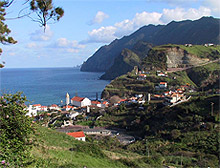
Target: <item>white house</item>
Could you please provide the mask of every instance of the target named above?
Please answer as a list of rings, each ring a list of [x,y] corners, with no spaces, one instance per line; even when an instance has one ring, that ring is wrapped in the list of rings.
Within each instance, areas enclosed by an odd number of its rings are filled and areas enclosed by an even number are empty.
[[[75,96],[75,98],[74,96],[71,100],[71,103],[72,105],[80,107],[89,106],[91,105],[91,100],[87,98],[83,98]]]
[[[103,108],[108,107],[109,103],[110,102],[104,101],[101,103],[101,108]]]
[[[167,82],[160,82],[159,87],[162,88],[167,88]]]
[[[36,104],[32,105],[32,108],[38,110],[36,111],[41,111],[41,105],[39,104]]]
[[[48,111],[48,107],[46,106],[41,106],[41,111],[46,111],[44,112]]]
[[[73,137],[78,140],[85,141],[85,135],[83,131],[78,131],[80,132],[70,132],[66,134],[69,135]]]
[[[167,75],[162,72],[161,72],[157,74],[157,76],[164,77]]]
[[[68,111],[74,108],[72,107],[74,106],[67,105],[63,107],[63,110]]]
[[[60,107],[58,105],[54,104],[53,104],[48,108],[51,110],[60,110]]]
[[[170,94],[172,95],[168,95],[165,97],[166,101],[168,101],[170,103],[175,103],[183,97],[183,95],[182,94],[174,93]]]
[[[38,115],[37,114],[37,109],[32,107],[34,106],[33,105],[29,105],[29,107],[24,109],[28,111],[26,114],[26,116],[30,116],[30,117]]]
[[[77,112],[70,112],[69,116],[72,120],[73,119],[79,115],[81,113]]]
[[[97,101],[91,101],[91,105],[99,107],[102,107],[101,102]]]

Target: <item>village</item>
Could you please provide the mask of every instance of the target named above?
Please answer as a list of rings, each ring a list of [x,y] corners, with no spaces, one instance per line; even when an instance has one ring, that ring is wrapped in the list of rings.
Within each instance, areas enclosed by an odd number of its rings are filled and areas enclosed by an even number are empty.
[[[134,104],[138,105],[140,109],[144,109],[143,105],[155,102],[161,102],[165,106],[171,107],[183,102],[188,101],[191,96],[187,96],[186,93],[193,92],[195,91],[189,84],[183,85],[177,88],[169,87],[167,81],[160,81],[155,87],[155,93],[147,93],[137,94],[128,98],[119,98],[117,95],[113,96],[108,100],[99,99],[91,100],[86,97],[73,96],[71,99],[69,93],[66,93],[65,104],[53,104],[48,106],[44,106],[40,104],[35,104],[27,106],[26,110],[28,111],[27,116],[33,117],[35,122],[40,122],[43,126],[55,128],[57,131],[64,132],[69,135],[79,140],[85,141],[86,135],[111,136],[116,136],[121,143],[126,144],[131,143],[135,141],[134,137],[126,134],[126,130],[110,129],[102,127],[83,125],[81,121],[84,121],[93,118],[93,120],[98,120],[105,112],[105,108],[116,108],[123,104],[127,106]],[[141,71],[136,71],[137,80],[146,80],[147,75],[149,75],[149,72]],[[155,72],[158,77],[166,77],[169,75],[165,72],[159,70]]]

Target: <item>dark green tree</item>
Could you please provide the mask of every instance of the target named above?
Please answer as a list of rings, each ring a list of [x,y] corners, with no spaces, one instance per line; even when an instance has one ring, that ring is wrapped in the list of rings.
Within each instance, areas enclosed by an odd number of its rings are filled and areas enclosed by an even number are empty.
[[[11,94],[4,94],[0,99],[0,138],[1,136],[0,145],[0,161],[5,161],[5,162],[10,164],[10,167],[25,165],[30,160],[29,155],[30,157],[30,151],[32,144],[33,139],[31,139],[31,135],[34,131],[31,118],[30,117],[24,115],[28,112],[25,110],[25,106],[24,103],[26,102],[26,98],[24,95],[23,97],[21,93],[17,93],[13,95]]]
[[[20,16],[20,15],[17,17],[15,18],[20,18],[24,16],[30,17],[32,20],[33,21],[37,22],[42,26],[44,27],[44,31],[45,30],[47,23],[52,20],[54,22],[59,21],[62,16],[64,15],[64,11],[62,8],[58,7],[54,7],[52,2],[54,2],[51,0],[24,0],[24,4],[30,3],[30,9],[28,13],[27,12]],[[0,3],[0,43],[3,44],[15,44],[17,41],[13,39],[13,38],[9,36],[10,32],[11,32],[7,25],[6,23],[5,25],[6,8],[7,8],[11,5],[12,5],[14,0],[1,0]],[[4,66],[4,62],[0,63],[0,68],[3,68]],[[18,13],[21,13],[26,10],[22,10]],[[2,49],[0,49],[0,56],[2,52]],[[35,15],[36,15],[36,17],[32,16]]]

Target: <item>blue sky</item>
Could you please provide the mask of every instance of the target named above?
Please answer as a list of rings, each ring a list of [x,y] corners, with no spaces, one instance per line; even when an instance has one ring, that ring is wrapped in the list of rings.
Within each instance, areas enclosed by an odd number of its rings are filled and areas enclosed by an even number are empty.
[[[1,60],[6,62],[6,68],[13,68],[46,67],[72,67],[81,64],[89,57],[100,47],[109,43],[116,38],[120,38],[133,32],[144,25],[153,24],[166,24],[173,20],[178,21],[188,19],[194,20],[206,16],[220,17],[220,2],[217,0],[101,0],[54,0],[54,4],[63,8],[65,12],[63,17],[57,24],[49,24],[45,33],[41,27],[36,22],[32,22],[30,18],[14,19],[9,19],[17,16],[20,10],[25,7],[22,0],[16,0],[7,11],[6,22],[11,30],[11,35],[19,42],[14,45],[0,45],[4,52],[1,56]]]

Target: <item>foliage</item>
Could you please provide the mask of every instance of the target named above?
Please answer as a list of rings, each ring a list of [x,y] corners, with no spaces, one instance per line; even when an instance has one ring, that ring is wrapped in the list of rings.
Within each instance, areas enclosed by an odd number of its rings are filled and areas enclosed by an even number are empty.
[[[36,13],[37,16],[38,17],[32,20],[41,24],[39,25],[46,27],[47,22],[51,19],[55,21],[59,21],[59,20],[64,14],[64,10],[62,8],[58,7],[53,7],[52,0],[31,0],[30,3],[30,9]]]
[[[32,146],[33,139],[29,138],[34,131],[31,118],[30,117],[24,115],[28,112],[24,110],[25,106],[24,104],[26,100],[26,97],[22,96],[22,94],[21,93],[17,93],[13,95],[11,94],[4,94],[0,99],[0,132],[1,136],[0,147],[0,160],[4,160],[9,163],[11,164],[9,165],[19,166],[27,164],[30,159],[30,150]]]
[[[25,4],[30,1],[30,11],[33,11],[37,16],[37,18],[33,18],[29,15],[32,13],[25,14],[24,16],[27,16],[31,18],[33,22],[34,21],[37,22],[42,26],[45,28],[46,28],[46,24],[47,24],[49,20],[59,21],[60,18],[64,15],[64,11],[62,8],[58,7],[54,7],[52,2],[54,1],[50,0],[24,0],[24,4]],[[7,25],[5,23],[6,8],[13,4],[14,0],[2,0],[4,1],[0,1],[0,43],[5,44],[14,44],[18,42],[13,39],[13,38],[9,36],[10,32],[11,32]],[[4,66],[4,62],[0,63],[0,68],[3,68]],[[0,56],[2,52],[2,51],[0,48]],[[22,16],[18,16],[17,18],[24,17]],[[20,12],[23,11],[22,9]]]

